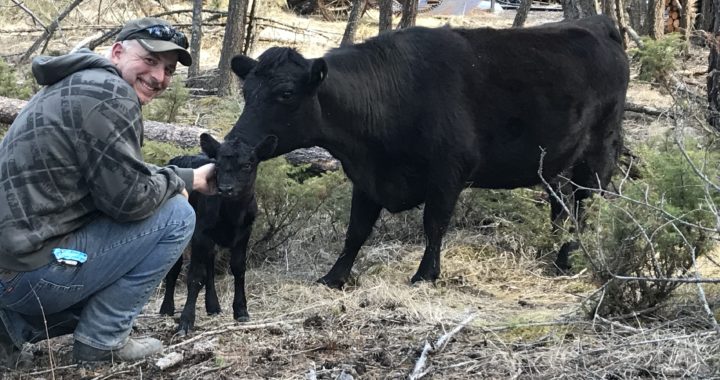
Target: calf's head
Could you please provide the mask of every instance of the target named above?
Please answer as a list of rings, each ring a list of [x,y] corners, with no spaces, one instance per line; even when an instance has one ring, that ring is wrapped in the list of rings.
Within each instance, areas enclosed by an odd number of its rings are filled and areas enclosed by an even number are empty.
[[[328,69],[325,60],[321,58],[310,60],[306,59],[294,49],[274,47],[267,50],[257,60],[241,55],[235,56],[231,62],[232,69],[243,81],[243,93],[245,104],[243,111],[233,129],[227,136],[254,144],[270,134],[278,137],[278,145],[274,155],[284,154],[294,149],[313,145],[321,119],[321,111],[317,97],[317,89],[326,77]]]
[[[216,169],[216,181],[218,194],[222,196],[233,197],[245,194],[249,191],[254,193],[254,185],[257,172],[257,167],[260,161],[270,158],[274,151],[277,143],[277,138],[273,136],[268,136],[254,146],[249,145],[237,140],[227,140],[221,143],[214,139],[211,135],[204,133],[200,135],[200,143],[202,151],[209,157],[215,159]]]

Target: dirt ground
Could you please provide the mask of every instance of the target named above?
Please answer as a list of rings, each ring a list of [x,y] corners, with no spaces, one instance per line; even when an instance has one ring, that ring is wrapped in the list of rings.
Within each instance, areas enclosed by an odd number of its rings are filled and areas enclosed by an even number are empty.
[[[161,358],[82,370],[71,363],[72,337],[63,337],[25,347],[35,355],[34,368],[1,374],[0,379],[398,379],[408,378],[443,379],[545,379],[720,378],[717,330],[708,328],[707,315],[697,301],[697,287],[687,285],[670,304],[639,317],[629,316],[612,320],[588,317],[586,300],[598,290],[586,272],[570,276],[548,276],[547,264],[510,244],[497,245],[495,239],[478,230],[454,230],[447,234],[443,251],[443,275],[436,284],[409,285],[409,280],[418,266],[424,245],[377,236],[362,251],[354,269],[354,282],[342,291],[331,290],[314,282],[328,271],[341,247],[342,230],[337,232],[333,242],[317,242],[318,232],[308,227],[271,257],[253,259],[247,273],[248,307],[252,320],[244,324],[232,320],[232,276],[224,276],[217,280],[223,314],[207,317],[199,299],[195,331],[184,337],[175,336],[176,319],[184,302],[184,288],[176,293],[176,318],[158,316],[163,290],[159,289],[137,321],[135,334],[160,336],[167,346]],[[345,24],[300,17],[276,10],[266,16],[299,30],[291,33],[272,26],[266,27],[253,54],[258,55],[266,46],[293,44],[311,58],[338,44]],[[515,12],[505,11],[498,15],[483,12],[464,17],[419,17],[418,25],[434,25],[510,27]],[[631,138],[642,139],[670,128],[662,118],[630,113],[625,124]],[[671,101],[670,96],[645,83],[633,82],[628,96],[631,102],[665,109]],[[692,73],[704,70],[708,50],[693,47],[692,58],[684,64],[688,81],[704,82]],[[19,42],[17,34],[1,33],[0,55],[18,53],[28,46],[30,41]],[[203,52],[203,66],[216,66],[219,46],[217,34],[209,33],[207,47]],[[533,12],[528,19],[528,26],[561,19],[560,13]],[[375,33],[372,11],[359,29],[359,38]],[[718,301],[718,286],[710,284],[703,287],[711,307]],[[80,39],[79,34],[51,47],[62,51]],[[712,262],[704,262],[708,271],[718,270]]]

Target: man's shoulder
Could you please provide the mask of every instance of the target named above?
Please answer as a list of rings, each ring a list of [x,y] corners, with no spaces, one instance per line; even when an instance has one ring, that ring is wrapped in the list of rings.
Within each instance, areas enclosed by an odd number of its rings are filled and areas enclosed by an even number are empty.
[[[68,88],[69,94],[78,95],[85,95],[97,101],[101,102],[113,99],[126,98],[133,101],[137,101],[137,97],[133,89],[128,82],[121,77],[102,68],[92,68],[76,72],[70,75],[62,81],[56,84],[59,88]]]

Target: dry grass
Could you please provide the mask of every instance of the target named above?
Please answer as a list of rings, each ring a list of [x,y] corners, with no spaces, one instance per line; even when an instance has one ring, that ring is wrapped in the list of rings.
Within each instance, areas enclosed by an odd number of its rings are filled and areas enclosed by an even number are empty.
[[[442,379],[544,379],[718,378],[718,335],[704,319],[694,285],[683,286],[673,301],[658,309],[612,321],[587,317],[584,301],[598,289],[586,276],[548,277],[545,264],[523,250],[521,241],[509,244],[515,238],[467,230],[448,233],[443,251],[443,274],[436,284],[409,285],[409,280],[418,266],[424,245],[412,238],[405,240],[378,235],[362,250],[354,269],[354,281],[343,291],[330,290],[313,282],[328,270],[341,246],[340,240],[315,242],[314,231],[302,231],[270,257],[254,259],[247,272],[248,307],[253,321],[242,325],[231,320],[232,276],[219,277],[218,288],[224,313],[210,318],[199,308],[195,333],[188,337],[174,337],[175,319],[157,316],[162,296],[160,288],[138,320],[136,333],[163,337],[170,352],[183,353],[181,364],[162,371],[151,361],[81,370],[71,366],[71,337],[53,338],[51,348],[57,364],[48,368],[48,345],[35,345],[36,368],[30,371],[2,374],[1,379],[75,378],[116,379],[158,378],[187,379],[305,379],[365,378],[369,379],[406,378],[412,371],[426,340],[434,342],[472,312],[476,318],[429,358],[427,378]],[[273,5],[262,16],[301,31],[290,34],[278,27],[265,27],[264,38],[282,40],[281,45],[293,45],[309,56],[318,56],[339,42],[345,24],[292,16]],[[420,25],[488,26],[507,27],[512,23],[513,11],[499,15],[483,14],[460,18],[419,18]],[[630,115],[626,124],[631,137],[641,139],[667,128],[660,120]],[[628,97],[635,102],[659,107],[671,99],[647,84],[633,83]],[[216,66],[220,45],[220,28],[207,28],[202,65]],[[29,41],[16,41],[18,36],[0,36],[1,54],[20,53]],[[358,32],[359,39],[375,34],[377,15],[370,11]],[[416,229],[419,224],[412,214],[392,219],[401,228]],[[557,19],[557,14],[540,13],[529,16],[528,25]],[[719,286],[704,287],[713,308],[720,297]],[[706,259],[702,267],[706,276],[717,276],[719,268]],[[61,50],[83,36],[65,34],[66,43],[50,45]],[[176,305],[184,305],[183,288],[176,295]],[[275,42],[261,41],[253,55]],[[695,51],[696,63],[708,52]],[[720,260],[720,251],[712,256]]]

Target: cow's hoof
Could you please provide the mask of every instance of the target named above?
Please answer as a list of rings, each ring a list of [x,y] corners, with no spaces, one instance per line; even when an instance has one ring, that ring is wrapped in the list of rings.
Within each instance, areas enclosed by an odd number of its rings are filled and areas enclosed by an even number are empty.
[[[238,322],[248,322],[250,321],[250,317],[249,314],[245,313],[234,317],[234,319]]]
[[[209,316],[213,316],[221,314],[221,311],[219,310],[214,310],[210,311],[207,311],[207,315]]]
[[[343,287],[345,282],[341,280],[330,278],[327,276],[325,276],[317,280],[318,283],[328,286],[330,288],[335,289],[342,290]]]
[[[171,316],[173,316],[175,311],[174,312],[174,307],[165,307],[165,305],[162,305],[159,312],[160,315]]]
[[[411,284],[416,284],[420,282],[426,282],[434,284],[437,278],[437,276],[425,275],[421,275],[417,272],[411,279]]]
[[[181,321],[176,331],[177,335],[183,337],[187,335],[192,331],[193,325],[189,323]]]

